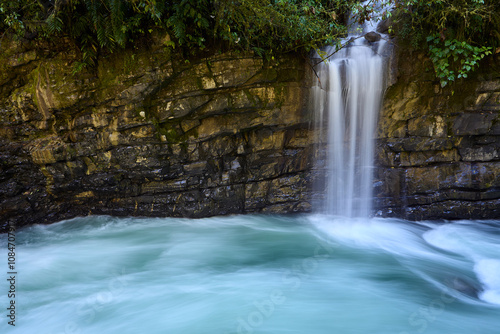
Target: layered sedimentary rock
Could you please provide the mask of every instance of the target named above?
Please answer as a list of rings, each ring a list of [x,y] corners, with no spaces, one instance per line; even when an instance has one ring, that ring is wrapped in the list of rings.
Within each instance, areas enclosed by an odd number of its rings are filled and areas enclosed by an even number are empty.
[[[498,57],[483,63],[481,71],[468,80],[460,82],[446,89],[442,89],[433,77],[431,64],[423,58],[401,52],[399,62],[399,81],[388,90],[379,123],[379,132],[377,160],[376,204],[381,215],[390,215],[415,220],[423,219],[500,218],[500,66]]]
[[[96,69],[72,75],[72,64],[79,58],[70,45],[59,45],[59,50],[13,44],[3,41],[0,68],[0,217],[4,227],[10,222],[21,225],[50,222],[79,215],[94,214],[201,217],[228,213],[273,212],[282,213],[311,211],[313,199],[323,194],[313,192],[314,179],[320,179],[321,170],[314,169],[314,157],[320,157],[313,128],[312,113],[307,106],[313,72],[302,57],[294,56],[269,64],[252,55],[226,53],[184,62],[173,56],[159,38],[150,45],[101,58]],[[375,214],[413,219],[500,218],[500,72],[497,58],[489,62],[477,77],[448,90],[441,89],[433,77],[432,70],[424,71],[423,59],[400,52],[398,67],[394,67],[378,126],[375,179]]]
[[[159,43],[147,48],[101,59],[97,70],[73,75],[71,63],[77,58],[65,50],[54,54],[45,54],[40,50],[19,50],[19,46],[9,48],[2,58],[0,113],[0,215],[4,224],[13,221],[19,225],[49,222],[77,215],[100,214],[151,216],[176,216],[199,217],[221,214],[249,212],[289,212],[309,210],[310,187],[305,173],[311,166],[311,138],[308,118],[304,106],[307,89],[305,85],[306,65],[299,57],[284,58],[280,64],[266,64],[262,59],[246,54],[221,54],[186,63],[177,60]]]

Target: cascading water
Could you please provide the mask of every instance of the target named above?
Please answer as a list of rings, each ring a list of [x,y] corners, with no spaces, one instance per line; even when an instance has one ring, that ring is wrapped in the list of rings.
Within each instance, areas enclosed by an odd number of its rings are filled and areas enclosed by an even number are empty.
[[[325,61],[321,61],[316,67],[317,76],[312,91],[317,128],[321,141],[327,141],[327,149],[325,162],[326,174],[326,183],[325,198],[322,209],[323,213],[349,217],[367,217],[371,214],[374,148],[374,132],[384,90],[385,61],[383,56],[387,43],[383,36],[377,41],[369,41],[363,36],[368,32],[374,31],[378,23],[375,19],[360,26],[354,26],[349,35],[342,44],[347,45],[339,50],[334,47],[329,47],[324,50],[326,55],[332,55]],[[324,124],[328,125],[326,134],[324,132]],[[374,34],[375,39],[381,35]]]

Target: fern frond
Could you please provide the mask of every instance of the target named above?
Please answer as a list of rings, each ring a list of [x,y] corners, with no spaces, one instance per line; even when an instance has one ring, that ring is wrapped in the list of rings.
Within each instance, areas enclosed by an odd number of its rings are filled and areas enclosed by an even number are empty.
[[[109,25],[112,29],[112,38],[118,45],[123,46],[125,45],[125,31],[127,30],[122,27],[126,27],[123,23],[124,11],[123,4],[121,0],[109,0],[110,13],[110,17],[111,25]]]
[[[79,38],[84,34],[85,34],[89,24],[88,16],[86,15],[78,15],[74,21],[73,19],[70,25],[70,36],[74,38]]]
[[[64,24],[60,17],[55,13],[53,13],[46,19],[47,28],[50,34],[54,35],[61,32],[63,29]]]

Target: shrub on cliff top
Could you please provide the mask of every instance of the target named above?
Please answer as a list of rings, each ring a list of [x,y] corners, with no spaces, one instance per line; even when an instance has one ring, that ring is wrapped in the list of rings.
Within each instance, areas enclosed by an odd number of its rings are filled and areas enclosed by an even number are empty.
[[[150,34],[156,29],[165,30],[172,38],[168,46],[181,50],[186,55],[195,54],[201,49],[216,45],[234,49],[251,50],[260,55],[271,55],[298,50],[307,50],[332,42],[341,34],[345,33],[343,22],[343,15],[354,0],[206,0],[172,0],[168,1],[156,0],[37,0],[0,0],[0,33],[4,34],[10,32],[21,38],[55,40],[62,37],[71,37],[82,51],[81,66],[93,65],[101,52],[110,52],[134,43],[135,39]]]
[[[344,14],[353,9],[359,21],[370,20],[375,13],[373,0],[363,4],[356,0],[130,0],[0,0],[0,41],[6,35],[11,34],[24,39],[39,39],[55,41],[67,37],[73,40],[81,52],[81,59],[74,64],[76,70],[94,65],[100,53],[108,53],[127,46],[157,30],[161,30],[173,37],[166,44],[186,57],[210,47],[253,51],[259,55],[267,57],[292,51],[308,51],[334,42],[346,32]],[[395,31],[415,48],[426,49],[433,63],[436,74],[443,86],[459,77],[467,77],[468,73],[476,68],[482,58],[500,49],[500,0],[379,0],[391,3],[395,11],[383,15],[393,15],[396,27]]]
[[[461,77],[467,77],[468,73],[476,68],[482,58],[500,50],[500,1],[496,0],[389,0],[395,7],[394,15],[398,26],[397,33],[404,40],[409,40],[414,48],[426,49],[433,63],[435,72],[442,86]]]

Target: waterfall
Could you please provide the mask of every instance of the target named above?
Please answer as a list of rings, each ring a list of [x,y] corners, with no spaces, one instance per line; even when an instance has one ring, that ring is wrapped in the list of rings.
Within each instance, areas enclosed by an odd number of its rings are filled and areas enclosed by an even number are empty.
[[[372,201],[374,146],[375,128],[385,86],[384,79],[385,67],[384,54],[387,44],[384,36],[379,40],[370,42],[364,37],[366,33],[376,30],[377,21],[373,20],[366,24],[354,27],[342,44],[348,45],[338,50],[335,46],[324,49],[325,55],[332,55],[314,67],[317,75],[312,91],[312,100],[314,104],[316,128],[321,142],[326,142],[325,158],[320,160],[325,170],[325,179],[321,181],[325,193],[324,202],[321,206],[324,213],[349,217],[367,217],[371,214]],[[374,33],[375,38],[380,36]]]

